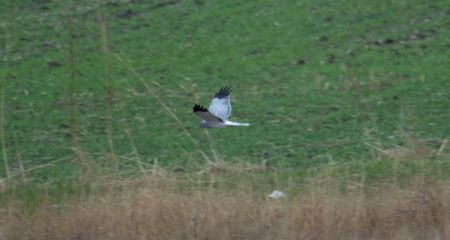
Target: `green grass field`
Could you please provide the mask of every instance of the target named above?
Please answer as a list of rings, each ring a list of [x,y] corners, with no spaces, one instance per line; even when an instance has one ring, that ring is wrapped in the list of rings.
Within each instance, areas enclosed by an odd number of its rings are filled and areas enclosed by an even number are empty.
[[[25,183],[13,188],[15,193],[30,192],[55,188],[71,193],[70,183],[90,174],[108,174],[116,171],[123,177],[135,177],[157,165],[170,172],[196,172],[207,166],[206,160],[235,164],[245,163],[257,165],[264,161],[267,165],[289,173],[286,179],[331,167],[334,175],[366,172],[370,176],[389,176],[395,164],[391,160],[412,160],[402,164],[405,176],[424,175],[446,177],[450,172],[448,161],[448,146],[444,144],[450,133],[450,60],[449,1],[248,1],[177,1],[163,0],[141,1],[78,1],[76,6],[71,1],[24,0],[1,3],[0,37],[2,112],[1,122],[2,148],[0,175],[4,183],[22,179]],[[191,111],[196,102],[207,106],[213,94],[222,86],[232,86],[233,119],[253,123],[249,128],[214,129],[207,132],[199,128],[199,120]]]
[[[314,1],[124,0],[59,1],[55,0],[2,1],[0,10],[0,239],[172,239],[450,239],[449,195],[450,159],[448,138],[450,134],[450,10],[448,1],[338,1],[322,0]],[[203,130],[192,110],[194,104],[208,105],[214,93],[222,86],[232,87],[233,120],[252,123],[251,127]],[[279,201],[267,198],[274,189],[286,192],[287,198]]]

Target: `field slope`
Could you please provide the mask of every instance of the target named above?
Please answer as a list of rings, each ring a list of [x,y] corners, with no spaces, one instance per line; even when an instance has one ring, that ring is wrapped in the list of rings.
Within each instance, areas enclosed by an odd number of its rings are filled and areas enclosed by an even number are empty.
[[[64,182],[78,179],[85,174],[114,173],[127,177],[143,174],[157,165],[176,173],[203,170],[207,161],[234,164],[244,163],[302,171],[319,168],[323,165],[345,166],[356,164],[352,169],[376,172],[392,165],[389,159],[420,161],[408,174],[413,175],[424,166],[437,170],[444,177],[447,170],[450,108],[448,2],[444,1],[268,1],[161,1],[78,1],[76,6],[71,1],[23,0],[2,4],[0,36],[1,76],[1,158],[0,175],[4,182],[15,180],[65,188]],[[222,86],[232,86],[233,119],[253,123],[249,128],[233,128],[205,131],[199,128],[199,120],[191,111],[196,102],[207,106],[213,94]]]
[[[184,0],[85,0],[81,1],[21,0],[0,3],[0,239],[141,239],[158,237],[164,239],[446,239],[450,237],[449,195],[450,160],[448,139],[450,134],[450,41],[448,1],[362,1]],[[232,88],[233,120],[252,123],[251,127],[206,130],[199,128],[199,120],[192,112],[192,106],[197,103],[207,106],[214,93],[224,85]],[[275,189],[286,193],[286,199],[270,200],[267,195]]]

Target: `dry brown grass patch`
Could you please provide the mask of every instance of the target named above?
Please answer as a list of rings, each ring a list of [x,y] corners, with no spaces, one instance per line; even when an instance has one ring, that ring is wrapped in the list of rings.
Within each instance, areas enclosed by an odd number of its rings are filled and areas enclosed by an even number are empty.
[[[45,204],[32,216],[24,216],[17,212],[11,210],[1,218],[1,235],[6,239],[325,239],[450,239],[450,189],[446,183],[417,181],[402,189],[397,186],[389,184],[372,188],[364,193],[359,189],[344,193],[336,191],[337,187],[330,184],[313,189],[319,185],[313,185],[311,190],[299,195],[280,200],[269,199],[261,194],[247,190],[224,191],[212,188],[187,192],[174,191],[171,185],[177,181],[164,185],[154,179],[140,183],[140,187],[128,190],[115,191],[113,188],[102,196],[81,202],[73,202],[64,207]]]

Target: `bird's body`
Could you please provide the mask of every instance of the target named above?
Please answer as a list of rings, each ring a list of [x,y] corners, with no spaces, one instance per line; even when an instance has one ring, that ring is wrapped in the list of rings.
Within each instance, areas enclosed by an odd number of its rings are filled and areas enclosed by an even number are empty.
[[[205,120],[202,119],[200,122],[200,126],[203,128],[221,128],[229,126],[250,126],[250,124],[248,123],[240,123],[231,121],[215,122],[209,122]]]
[[[203,128],[221,128],[229,126],[249,126],[249,123],[240,123],[227,120],[231,114],[231,99],[230,94],[231,90],[227,87],[223,87],[215,94],[208,109],[207,109],[200,105],[195,104],[193,108],[193,112],[201,118],[200,125]]]

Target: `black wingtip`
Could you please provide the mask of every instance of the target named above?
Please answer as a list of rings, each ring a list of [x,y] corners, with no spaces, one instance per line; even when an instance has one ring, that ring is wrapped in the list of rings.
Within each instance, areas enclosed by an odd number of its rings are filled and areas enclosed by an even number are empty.
[[[231,89],[227,86],[223,87],[213,96],[218,98],[220,98],[218,99],[223,98],[229,96],[231,92]]]
[[[207,112],[208,110],[202,106],[198,104],[195,104],[193,108],[193,112],[195,113],[196,112]]]

